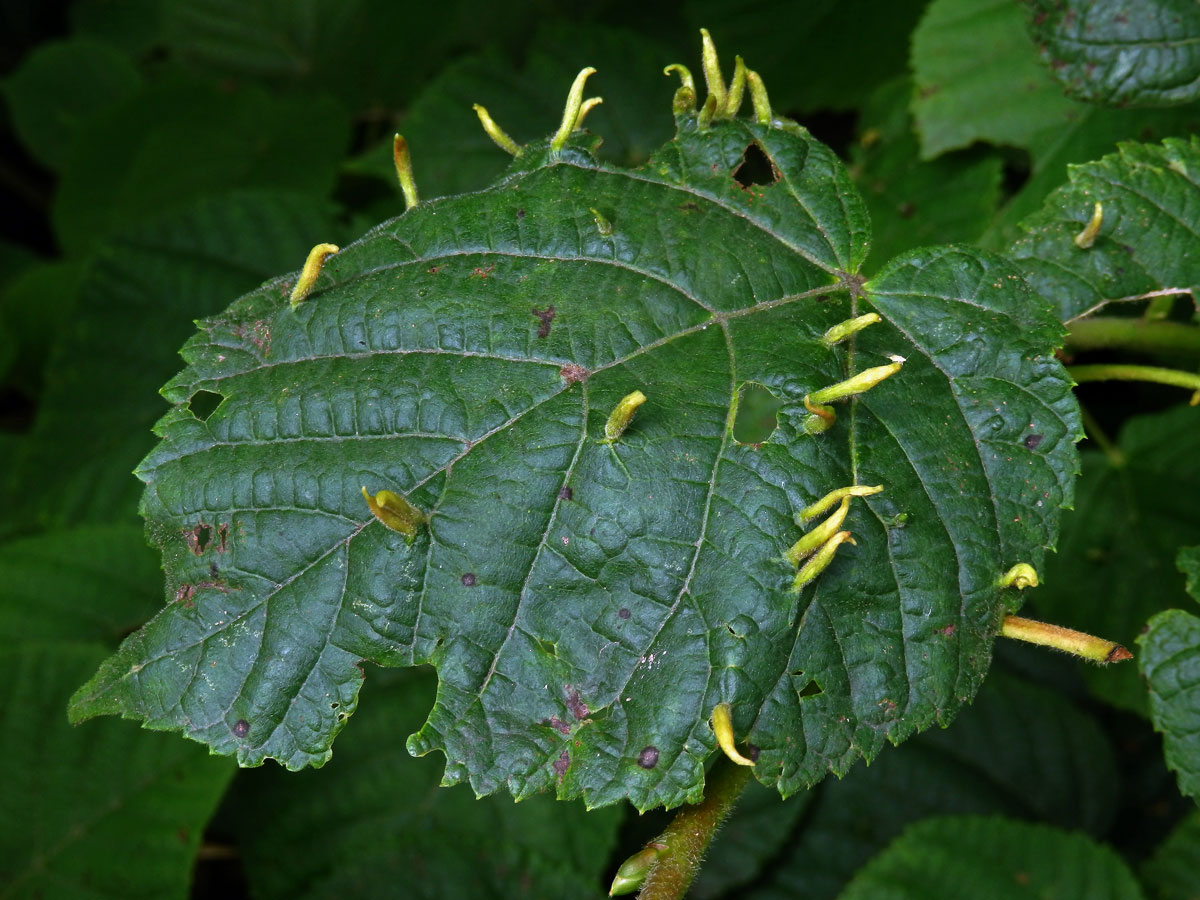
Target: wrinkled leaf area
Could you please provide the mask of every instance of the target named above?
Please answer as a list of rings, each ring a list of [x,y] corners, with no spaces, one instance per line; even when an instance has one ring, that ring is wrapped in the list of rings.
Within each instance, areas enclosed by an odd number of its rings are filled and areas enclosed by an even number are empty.
[[[599,806],[627,798],[640,808],[698,799],[715,742],[708,717],[718,701],[733,704],[736,733],[758,748],[757,778],[790,794],[935,722],[947,722],[980,685],[1006,599],[993,585],[1014,562],[1039,563],[1069,496],[1078,426],[1068,379],[1051,354],[1062,329],[1002,257],[945,247],[905,255],[865,285],[855,274],[867,252],[867,213],[838,160],[801,130],[722,122],[704,133],[685,120],[678,137],[637,171],[601,167],[579,139],[558,155],[531,146],[493,189],[421,205],[330,258],[314,293],[292,311],[287,279],[270,283],[206,322],[183,350],[189,367],[163,390],[175,407],[156,426],[162,442],[140,466],[149,536],[163,551],[169,603],[74,698],[74,717],[116,712],[183,733],[252,766],[271,756],[290,768],[321,764],[354,705],[367,661],[387,666],[434,665],[440,679],[435,705],[408,750],[446,753],[445,783],[467,780],[480,795],[506,787],[518,798],[549,789]],[[856,535],[814,584],[795,594],[783,552],[800,535],[792,514],[832,489],[853,483],[885,485],[885,492],[854,502],[845,526]],[[805,434],[803,396],[893,355],[908,359],[902,371],[853,402],[837,404],[837,423],[821,436]],[[781,401],[775,432],[762,444],[739,444],[732,431],[740,387],[761,384]],[[369,515],[359,488],[400,492],[430,516],[412,544]],[[818,340],[830,325],[875,308],[888,320],[831,349]],[[602,442],[608,412],[635,388],[648,398],[617,443]],[[217,408],[198,418],[188,404],[200,391],[219,396]],[[769,162],[752,181],[741,168],[755,144]]]

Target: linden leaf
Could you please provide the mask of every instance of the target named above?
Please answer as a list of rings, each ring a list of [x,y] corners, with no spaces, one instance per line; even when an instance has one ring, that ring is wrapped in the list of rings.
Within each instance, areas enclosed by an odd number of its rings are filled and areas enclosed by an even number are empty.
[[[550,789],[596,806],[628,799],[641,809],[698,799],[715,737],[708,718],[719,702],[732,704],[734,736],[757,747],[756,777],[787,795],[954,714],[980,687],[999,622],[1010,604],[996,580],[1019,561],[1039,566],[1071,494],[1079,427],[1069,379],[1053,355],[1063,327],[1003,256],[948,246],[906,253],[866,282],[869,223],[862,200],[834,153],[793,124],[718,119],[707,128],[683,113],[677,136],[637,170],[601,165],[578,135],[559,152],[531,144],[491,189],[419,205],[329,257],[310,294],[292,308],[287,279],[274,280],[207,321],[183,350],[188,367],[162,391],[174,406],[156,427],[162,441],[140,466],[149,535],[162,548],[170,604],[117,652],[73,700],[74,719],[114,712],[183,733],[252,766],[271,756],[290,768],[321,764],[356,703],[364,662],[438,669],[438,698],[409,751],[446,753],[445,784],[468,780],[479,795],[505,787],[519,798]],[[884,489],[852,500],[842,527],[854,535],[799,593],[785,552],[802,533],[792,516],[832,490],[854,484]],[[761,443],[733,439],[738,396],[751,383],[777,398],[776,430]],[[411,540],[376,520],[362,495],[393,491],[426,517]],[[834,324],[873,312],[883,319],[832,347],[821,339]],[[614,407],[638,390],[646,396],[614,440],[604,430]],[[808,394],[830,403],[824,433],[810,434]],[[847,398],[840,382],[878,381],[884,368],[892,377]],[[190,399],[220,397],[208,416],[193,415]]]

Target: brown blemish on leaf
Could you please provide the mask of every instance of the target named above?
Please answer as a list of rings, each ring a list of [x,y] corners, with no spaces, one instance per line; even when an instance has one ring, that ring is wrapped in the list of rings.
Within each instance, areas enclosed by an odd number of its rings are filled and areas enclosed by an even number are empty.
[[[567,692],[567,705],[570,712],[577,720],[581,720],[589,716],[590,712],[589,707],[581,700],[577,691],[568,684],[564,687]]]
[[[1024,438],[1023,445],[1029,450],[1035,450],[1040,444],[1044,438],[1044,436],[1039,434],[1030,434]]]
[[[475,267],[472,271],[470,277],[476,277],[482,279],[487,279],[494,270],[495,266],[493,264],[485,267]]]
[[[217,529],[218,542],[217,551],[224,554],[227,550],[227,544],[229,532],[229,523],[220,523]]]
[[[467,572],[462,575],[460,580],[463,585],[469,587],[475,586],[477,582],[477,576],[471,572]]]
[[[558,491],[558,499],[569,501],[573,499],[573,489],[569,486],[565,485]]]
[[[440,273],[444,267],[442,266],[435,265],[428,268],[427,271],[428,274],[435,275]]]
[[[748,743],[745,745],[746,750],[744,755],[752,761],[756,763],[761,753],[761,749],[758,746]]]
[[[618,614],[619,618],[628,620],[627,619],[631,618],[631,611],[626,608],[622,608],[618,610]]]
[[[699,208],[697,204],[693,202],[689,201],[678,206],[678,209],[685,211],[693,211]]]
[[[243,738],[247,736],[250,728],[248,721],[244,719],[240,719],[232,726],[232,734],[238,738]]]
[[[546,723],[564,735],[569,735],[571,730],[569,725],[556,716],[552,716]]]
[[[537,333],[537,338],[544,338],[548,336],[550,332],[552,323],[556,315],[555,306],[551,305],[544,310],[540,310],[535,307],[531,309],[532,314],[539,319],[540,322]]]
[[[640,751],[637,762],[640,767],[647,770],[655,768],[659,759],[659,749],[652,745],[648,745]]]
[[[586,368],[569,362],[560,369],[560,376],[570,383],[581,382],[587,379],[590,374]]]
[[[938,630],[942,635],[949,637],[954,635],[956,631],[956,626],[952,624],[949,624]]]
[[[233,334],[240,339],[249,341],[265,356],[269,355],[271,342],[271,332],[269,323],[265,320],[260,319],[250,323],[240,323],[231,329]]]
[[[569,751],[564,749],[558,758],[554,761],[553,766],[556,773],[559,777],[563,777],[569,768],[571,761]]]
[[[194,601],[195,587],[190,584],[182,584],[176,591],[174,595],[174,602],[181,603],[187,608],[195,607]]]
[[[523,219],[526,214],[525,208],[518,208],[516,212],[516,217],[519,219]]]

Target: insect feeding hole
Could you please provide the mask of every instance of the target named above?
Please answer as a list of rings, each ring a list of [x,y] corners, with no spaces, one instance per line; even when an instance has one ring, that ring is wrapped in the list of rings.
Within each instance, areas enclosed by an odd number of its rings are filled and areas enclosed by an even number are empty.
[[[732,176],[744,190],[755,186],[768,186],[774,184],[780,180],[781,175],[771,159],[757,143],[751,143],[746,147],[739,165],[734,169]]]
[[[192,395],[188,402],[188,407],[193,416],[200,421],[206,421],[225,398],[221,394],[204,390],[199,390]]]
[[[742,444],[758,444],[769,440],[777,428],[777,413],[783,404],[769,389],[759,383],[747,382],[739,388],[736,413],[733,426],[733,439]]]

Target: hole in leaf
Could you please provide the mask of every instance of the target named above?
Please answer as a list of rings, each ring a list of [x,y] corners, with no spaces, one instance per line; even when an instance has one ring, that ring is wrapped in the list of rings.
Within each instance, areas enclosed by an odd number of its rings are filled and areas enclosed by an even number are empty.
[[[200,421],[206,421],[225,398],[221,394],[203,390],[194,393],[189,400],[188,404],[191,414]]]
[[[748,382],[742,385],[738,394],[737,408],[733,428],[734,440],[742,444],[757,444],[769,440],[777,427],[777,413],[783,404],[771,391],[761,384]]]
[[[778,182],[781,176],[770,158],[757,143],[750,143],[743,154],[742,160],[732,174],[734,178],[742,188],[747,189],[753,186],[770,185]]]
[[[198,555],[203,554],[211,543],[213,531],[212,527],[203,523],[199,523],[191,532],[191,538],[189,542],[192,546],[193,554]]]
[[[823,693],[823,689],[819,686],[815,680],[811,680],[798,692],[799,698],[808,698],[818,696]]]

